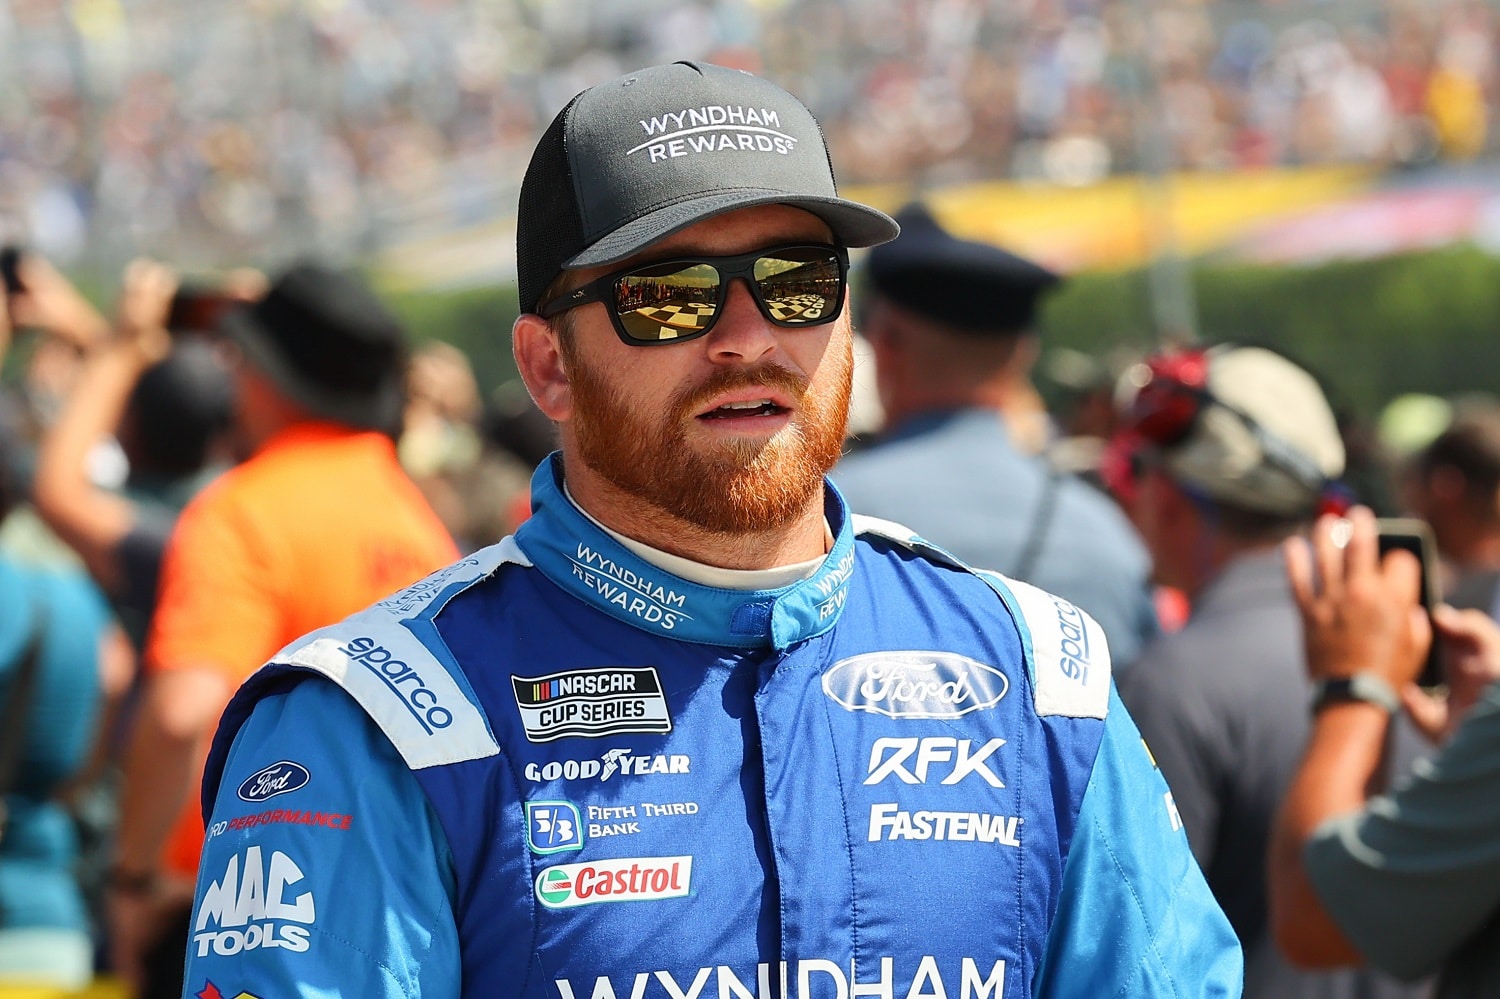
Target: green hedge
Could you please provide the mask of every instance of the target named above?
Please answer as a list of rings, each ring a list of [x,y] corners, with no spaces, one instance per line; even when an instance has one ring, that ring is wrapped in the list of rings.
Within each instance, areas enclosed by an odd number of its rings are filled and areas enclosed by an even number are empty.
[[[1210,263],[1197,265],[1192,273],[1202,339],[1262,344],[1283,351],[1319,375],[1338,400],[1369,414],[1395,395],[1406,392],[1454,393],[1500,389],[1500,259],[1473,247],[1455,247],[1426,253],[1310,267],[1259,267]],[[1150,345],[1151,326],[1145,273],[1081,274],[1066,284],[1047,304],[1042,320],[1047,342],[1092,351],[1119,345]]]
[[[1500,391],[1500,259],[1472,247],[1457,247],[1419,254],[1308,267],[1262,267],[1209,262],[1195,265],[1192,274],[1203,339],[1263,344],[1285,352],[1315,371],[1343,403],[1367,414],[1401,392]],[[1041,323],[1046,343],[1096,351],[1123,345],[1149,346],[1152,340],[1146,273],[1132,271],[1076,275],[1046,304]],[[509,344],[510,327],[518,309],[513,286],[444,293],[394,293],[386,296],[416,336],[443,338],[467,351],[486,390],[514,377]]]

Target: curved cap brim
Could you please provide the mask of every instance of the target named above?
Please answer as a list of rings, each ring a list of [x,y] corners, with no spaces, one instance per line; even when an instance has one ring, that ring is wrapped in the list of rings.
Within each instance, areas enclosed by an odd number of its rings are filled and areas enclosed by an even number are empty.
[[[886,214],[862,204],[842,198],[788,196],[786,192],[742,188],[685,200],[660,209],[628,223],[605,236],[565,262],[565,269],[580,269],[619,262],[700,221],[738,209],[776,204],[782,204],[803,209],[823,220],[830,227],[833,243],[846,247],[869,247],[894,239],[900,232],[898,224]]]

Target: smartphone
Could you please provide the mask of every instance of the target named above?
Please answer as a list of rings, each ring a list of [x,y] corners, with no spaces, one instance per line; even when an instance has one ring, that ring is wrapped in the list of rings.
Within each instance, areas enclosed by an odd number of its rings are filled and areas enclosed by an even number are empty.
[[[206,332],[216,330],[221,317],[238,302],[214,288],[197,285],[185,284],[178,289],[172,301],[168,315],[167,328],[170,332]]]
[[[1381,518],[1377,520],[1379,551],[1382,557],[1389,551],[1400,549],[1408,551],[1417,557],[1421,568],[1420,587],[1422,605],[1430,617],[1439,602],[1436,543],[1431,528],[1425,521],[1414,518]],[[1417,680],[1419,686],[1431,688],[1443,685],[1445,679],[1441,665],[1437,641],[1435,635],[1422,670]]]
[[[25,287],[19,275],[19,263],[23,253],[22,248],[12,244],[0,248],[0,281],[3,281],[5,295],[15,295],[25,292]]]

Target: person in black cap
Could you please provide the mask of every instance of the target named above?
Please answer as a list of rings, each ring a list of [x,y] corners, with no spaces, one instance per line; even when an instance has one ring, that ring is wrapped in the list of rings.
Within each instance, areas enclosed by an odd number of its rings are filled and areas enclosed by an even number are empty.
[[[356,276],[304,261],[287,268],[254,301],[224,313],[217,328],[241,355],[235,370],[235,432],[247,458],[188,503],[176,525],[162,566],[159,595],[144,653],[146,683],[127,754],[121,812],[109,882],[111,938],[116,969],[147,999],[181,995],[190,898],[204,832],[196,789],[212,729],[234,689],[280,647],[314,628],[329,624],[454,559],[458,551],[444,527],[397,461],[394,442],[403,400],[405,333],[397,321]],[[176,281],[162,273],[155,278],[157,319],[164,315]]]
[[[695,62],[637,71],[577,95],[541,137],[521,189],[517,245],[522,310],[511,332],[520,376],[562,441],[532,477],[532,515],[512,537],[275,657],[226,710],[204,785],[217,835],[206,842],[188,966],[189,988],[469,999],[916,996],[1234,995],[1239,954],[1162,802],[1166,791],[1125,714],[1111,705],[1108,663],[1097,628],[1068,604],[973,573],[893,525],[860,522],[825,479],[844,441],[853,357],[846,303],[847,251],[897,234],[886,215],[839,197],[818,123],[790,93],[747,73]],[[293,826],[257,800],[305,778],[283,808],[354,812],[336,831]],[[265,930],[238,899],[265,873]],[[1035,628],[1026,645],[1006,600]]]
[[[874,445],[849,455],[832,474],[856,510],[904,523],[966,561],[1025,580],[1075,602],[1103,625],[1114,661],[1127,666],[1156,629],[1148,585],[1149,557],[1128,520],[1106,496],[1018,445],[1016,437],[1035,438],[1036,419],[1044,418],[1028,376],[1037,354],[1036,315],[1040,299],[1062,281],[1054,272],[992,245],[960,239],[943,230],[926,206],[917,202],[898,213],[902,236],[869,253],[861,331],[872,347],[886,430]]]

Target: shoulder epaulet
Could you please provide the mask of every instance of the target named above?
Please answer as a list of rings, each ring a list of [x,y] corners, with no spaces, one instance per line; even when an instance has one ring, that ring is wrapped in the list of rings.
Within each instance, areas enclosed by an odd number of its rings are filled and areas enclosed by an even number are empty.
[[[1071,603],[1031,585],[993,571],[974,568],[898,523],[855,514],[851,523],[856,534],[875,535],[939,563],[964,569],[980,577],[997,593],[1016,622],[1033,674],[1037,714],[1102,719],[1107,716],[1111,683],[1111,661],[1103,630],[1090,616]]]
[[[895,522],[871,516],[852,514],[851,527],[856,535],[872,535],[898,545],[938,563],[972,571],[970,567],[947,551],[927,541],[905,526]]]
[[[314,632],[281,650],[270,663],[310,670],[328,678],[347,691],[379,727],[413,770],[497,755],[500,749],[470,687],[431,620],[456,595],[489,576],[503,564],[532,564],[510,537],[436,572],[388,598],[332,626]]]
[[[1034,673],[1035,703],[1038,715],[1104,719],[1108,713],[1111,685],[1111,661],[1104,631],[1090,616],[1070,602],[1029,584],[984,569],[977,573],[999,593],[1017,621]]]

